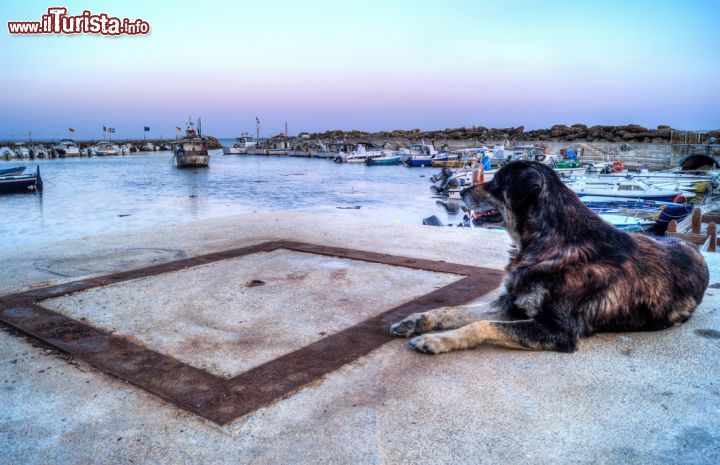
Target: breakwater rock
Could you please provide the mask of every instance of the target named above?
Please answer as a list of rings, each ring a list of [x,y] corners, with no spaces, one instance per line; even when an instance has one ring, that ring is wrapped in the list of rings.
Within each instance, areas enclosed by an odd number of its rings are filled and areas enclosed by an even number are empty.
[[[637,124],[633,124],[617,126],[573,124],[572,126],[562,125],[555,125],[547,129],[525,130],[524,126],[505,128],[488,128],[480,126],[452,128],[441,130],[421,131],[420,129],[371,132],[334,130],[311,134],[310,139],[335,140],[379,139],[430,140],[438,139],[449,140],[477,140],[485,142],[509,140],[520,141],[556,141],[668,143],[679,137],[685,137],[688,131],[679,131],[665,125],[661,125],[654,129],[649,129]],[[720,141],[720,129],[701,133],[692,132],[693,140],[688,140],[687,143],[705,143],[712,137]]]

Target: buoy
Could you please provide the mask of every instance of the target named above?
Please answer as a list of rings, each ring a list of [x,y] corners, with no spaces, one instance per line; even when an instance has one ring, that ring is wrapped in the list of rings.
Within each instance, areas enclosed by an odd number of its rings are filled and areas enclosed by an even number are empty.
[[[481,162],[477,162],[473,168],[472,177],[472,184],[475,185],[482,184],[485,182],[484,173],[484,168]]]
[[[619,160],[615,162],[611,166],[613,173],[620,173],[622,172],[624,168],[624,164],[620,161]]]
[[[687,199],[683,194],[679,194],[674,198],[673,203],[678,203],[682,204],[687,203]]]

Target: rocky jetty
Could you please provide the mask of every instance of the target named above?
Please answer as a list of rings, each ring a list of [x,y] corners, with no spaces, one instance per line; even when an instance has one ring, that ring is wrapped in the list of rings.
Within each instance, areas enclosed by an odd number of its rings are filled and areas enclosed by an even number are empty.
[[[423,131],[419,129],[372,132],[335,130],[310,134],[311,139],[334,140],[386,139],[424,140],[477,140],[486,142],[507,140],[520,141],[566,141],[589,142],[618,142],[669,143],[671,139],[671,134],[678,131],[666,125],[661,125],[654,129],[649,129],[637,124],[616,126],[573,124],[572,126],[562,125],[555,125],[548,129],[525,130],[524,126],[505,128],[488,128],[480,126],[453,128],[431,131]],[[702,134],[702,143],[713,136],[720,141],[720,129]]]

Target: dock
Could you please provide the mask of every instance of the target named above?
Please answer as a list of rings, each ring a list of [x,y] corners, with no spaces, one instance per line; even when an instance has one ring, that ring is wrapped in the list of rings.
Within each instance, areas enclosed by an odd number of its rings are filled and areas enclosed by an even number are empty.
[[[22,247],[0,251],[0,258],[14,268],[0,280],[0,434],[0,463],[47,464],[86,463],[260,464],[265,463],[442,464],[668,463],[699,464],[720,462],[720,254],[704,253],[711,273],[707,294],[691,319],[683,326],[659,332],[601,334],[582,340],[576,353],[531,352],[488,347],[434,356],[416,353],[405,340],[388,337],[387,326],[404,313],[467,302],[484,307],[498,294],[510,243],[505,231],[376,223],[353,218],[351,211],[324,215],[285,211],[259,213],[45,244],[32,250]]]

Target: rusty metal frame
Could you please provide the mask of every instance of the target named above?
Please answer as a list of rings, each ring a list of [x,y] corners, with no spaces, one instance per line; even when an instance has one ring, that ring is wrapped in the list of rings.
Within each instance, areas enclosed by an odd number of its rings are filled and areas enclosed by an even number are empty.
[[[222,425],[282,398],[302,387],[359,358],[393,339],[388,332],[389,325],[411,313],[425,311],[442,306],[461,305],[485,294],[500,285],[503,273],[498,270],[429,260],[419,259],[290,241],[274,241],[241,248],[183,259],[118,273],[6,295],[0,297],[0,321],[78,358],[100,370],[140,387],[182,408]],[[267,252],[282,249],[464,276],[453,283],[386,311],[366,320],[230,378],[215,375],[143,346],[126,338],[50,310],[41,305],[43,300],[98,287],[249,255],[260,252]]]

